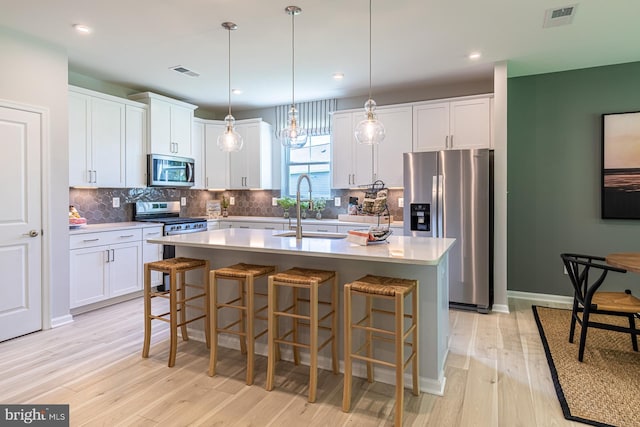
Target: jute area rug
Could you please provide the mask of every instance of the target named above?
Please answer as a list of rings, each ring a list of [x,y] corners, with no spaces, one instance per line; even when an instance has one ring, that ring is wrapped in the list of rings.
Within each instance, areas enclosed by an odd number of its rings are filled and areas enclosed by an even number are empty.
[[[597,426],[640,427],[640,352],[633,351],[629,334],[589,328],[585,349],[584,359],[582,363],[577,360],[579,344],[580,326],[576,324],[576,333],[573,344],[568,342],[571,314],[569,310],[533,306],[533,312],[543,344],[559,401],[566,419]],[[626,322],[625,318],[615,319],[614,321]]]

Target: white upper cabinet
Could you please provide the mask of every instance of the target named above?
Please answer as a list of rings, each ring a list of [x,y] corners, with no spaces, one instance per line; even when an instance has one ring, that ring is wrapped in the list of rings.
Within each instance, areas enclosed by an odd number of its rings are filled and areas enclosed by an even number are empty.
[[[357,125],[363,118],[363,114],[348,111],[346,112],[335,112],[332,117],[332,188],[351,188],[371,183],[373,176],[373,147],[366,145],[358,144],[354,135],[354,130]]]
[[[125,187],[125,103],[116,101],[117,98],[99,94],[78,88],[70,88],[69,95],[69,186],[105,187],[112,188]]]
[[[69,127],[68,131],[69,141],[69,186],[87,186],[92,185],[93,180],[91,176],[92,166],[91,157],[90,134],[89,112],[90,106],[90,97],[70,91],[69,94]]]
[[[413,151],[436,151],[448,148],[450,131],[449,126],[450,102],[442,102],[417,105],[413,107]]]
[[[146,185],[147,105],[77,87],[70,86],[69,91],[69,186],[118,188],[125,187],[142,187]]]
[[[272,132],[271,125],[259,119],[236,120],[235,130],[243,137],[244,144],[241,151],[229,153],[229,189],[279,189],[279,179],[273,168],[273,149],[271,136]]]
[[[204,147],[206,167],[205,176],[205,188],[210,189],[224,189],[229,188],[229,153],[221,151],[217,145],[217,139],[225,130],[225,124],[221,121],[206,121],[204,133],[205,139]]]
[[[381,179],[387,187],[403,187],[403,154],[412,151],[412,110],[411,106],[378,108],[378,118],[385,127],[386,134],[385,139],[374,148],[374,180]]]
[[[138,106],[126,105],[125,110],[125,134],[126,156],[126,188],[134,188],[145,187],[147,184],[147,145],[148,141],[147,136],[147,106]]]
[[[490,94],[481,96],[453,99],[444,101],[417,103],[413,105],[413,151],[434,151],[452,149],[491,148],[491,131]]]
[[[380,107],[377,111],[378,119],[385,125],[386,137],[379,145],[370,146],[357,143],[354,134],[355,128],[359,122],[365,119],[363,110],[337,112],[333,114],[332,122],[333,188],[353,188],[369,184],[378,179],[382,180],[387,187],[398,187],[403,185],[402,166],[402,153],[411,151],[412,145],[412,110],[410,106],[398,106]]]
[[[189,157],[193,156],[192,146],[193,112],[197,106],[152,93],[146,92],[128,96],[129,98],[149,104],[149,153]]]
[[[194,159],[194,184],[190,189],[204,189],[205,187],[205,121],[200,119],[194,118],[193,122],[192,137],[192,153],[190,157]]]

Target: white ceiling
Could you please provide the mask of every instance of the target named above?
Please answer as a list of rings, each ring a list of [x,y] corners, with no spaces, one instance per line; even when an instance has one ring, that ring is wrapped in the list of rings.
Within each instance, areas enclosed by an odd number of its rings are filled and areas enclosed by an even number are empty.
[[[295,18],[296,36],[296,101],[366,95],[368,88],[368,0],[0,0],[0,25],[42,39],[67,50],[70,70],[137,90],[150,90],[190,102],[209,109],[222,110],[227,104],[227,32],[220,23],[233,20],[240,28],[231,33],[232,57],[232,87],[242,89],[243,93],[232,97],[233,108],[246,109],[289,103],[291,99],[291,18],[283,9],[291,4],[301,7],[304,12]],[[577,4],[571,0],[373,0],[373,94],[448,82],[491,78],[494,62],[509,60],[509,76],[526,75],[636,61],[640,60],[640,2],[636,0],[581,0],[571,25],[546,29],[542,27],[545,10]],[[202,74],[197,78],[186,77],[168,68],[179,64]],[[71,26],[77,23],[89,25],[95,30],[88,36],[78,35]],[[473,51],[483,52],[479,60],[471,61],[466,56]],[[345,73],[342,82],[331,79],[334,72]]]

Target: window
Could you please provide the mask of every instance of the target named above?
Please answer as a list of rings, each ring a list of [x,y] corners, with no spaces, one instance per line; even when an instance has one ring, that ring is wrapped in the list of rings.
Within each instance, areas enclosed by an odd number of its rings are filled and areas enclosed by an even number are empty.
[[[298,111],[298,124],[308,132],[309,138],[304,147],[297,149],[284,149],[283,155],[282,196],[295,197],[297,181],[300,175],[305,173],[310,176],[312,184],[312,198],[330,198],[331,194],[331,114],[336,111],[337,103],[336,99],[320,100],[295,104]],[[288,114],[291,104],[275,107],[276,136],[281,129],[287,128]],[[309,193],[305,182],[300,190]]]
[[[283,194],[292,197],[296,197],[296,191],[297,181],[300,175],[305,173],[310,176],[312,184],[312,196],[314,199],[319,198],[330,198],[331,194],[331,138],[329,134],[323,135],[310,136],[306,145],[301,148],[295,149],[286,149],[284,155],[285,163],[284,167]],[[307,184],[303,182],[301,190],[305,193],[308,191]]]

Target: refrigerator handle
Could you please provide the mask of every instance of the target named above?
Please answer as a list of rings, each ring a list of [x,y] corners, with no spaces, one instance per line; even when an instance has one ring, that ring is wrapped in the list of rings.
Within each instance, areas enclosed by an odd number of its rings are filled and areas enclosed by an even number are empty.
[[[444,204],[444,175],[438,175],[438,188],[437,209],[438,231],[438,235],[443,238],[446,237],[445,207]]]
[[[444,237],[443,233],[442,198],[442,175],[433,176],[432,183],[432,198],[431,221],[432,237]]]

